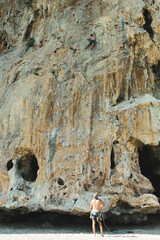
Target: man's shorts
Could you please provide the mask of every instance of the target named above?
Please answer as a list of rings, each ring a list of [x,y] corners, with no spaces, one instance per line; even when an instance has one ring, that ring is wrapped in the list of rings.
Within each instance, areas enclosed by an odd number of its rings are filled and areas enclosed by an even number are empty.
[[[90,44],[94,43],[95,45],[95,40],[91,39],[90,42]]]
[[[102,220],[102,214],[98,212],[94,211],[93,212],[92,210],[91,215],[92,220],[96,220],[97,222],[101,222]]]

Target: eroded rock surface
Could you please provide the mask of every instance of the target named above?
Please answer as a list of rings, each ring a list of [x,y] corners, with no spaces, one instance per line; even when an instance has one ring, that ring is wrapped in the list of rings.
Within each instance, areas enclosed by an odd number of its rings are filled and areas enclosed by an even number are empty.
[[[88,213],[90,202],[95,191],[99,193],[106,204],[104,211],[116,215],[128,213],[132,216],[155,213],[159,207],[158,199],[160,195],[158,184],[160,177],[160,59],[160,45],[159,0],[129,0],[97,0],[75,1],[71,0],[55,1],[44,0],[6,1],[0,0],[0,97],[0,157],[1,169],[0,188],[1,208],[14,209],[22,207],[34,211],[41,209],[48,211],[68,212],[74,214],[83,215]],[[88,45],[87,39],[94,31],[96,35],[96,45],[93,50],[84,48]],[[32,38],[36,41],[31,45],[27,45]]]

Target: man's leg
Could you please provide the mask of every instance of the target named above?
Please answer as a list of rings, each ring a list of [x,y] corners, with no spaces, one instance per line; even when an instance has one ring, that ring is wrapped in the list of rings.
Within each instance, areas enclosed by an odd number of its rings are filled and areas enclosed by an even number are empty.
[[[93,218],[92,220],[92,229],[95,236],[96,236],[96,231],[95,226],[96,222]]]
[[[92,43],[91,48],[93,51],[94,44],[95,43]]]
[[[103,232],[102,220],[101,222],[100,220],[99,224],[100,232],[102,237],[104,237]]]
[[[84,48],[87,49],[91,44],[90,43]]]

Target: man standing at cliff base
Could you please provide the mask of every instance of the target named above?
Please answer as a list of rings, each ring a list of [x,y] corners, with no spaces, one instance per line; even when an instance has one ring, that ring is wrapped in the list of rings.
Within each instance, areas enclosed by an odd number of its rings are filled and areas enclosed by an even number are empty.
[[[94,194],[94,198],[91,202],[90,209],[91,209],[92,221],[92,229],[95,237],[96,235],[96,228],[95,230],[96,220],[99,224],[100,232],[101,232],[101,236],[104,237],[103,233],[102,218],[102,214],[100,212],[100,208],[105,206],[104,202],[98,198],[98,194],[96,193]]]

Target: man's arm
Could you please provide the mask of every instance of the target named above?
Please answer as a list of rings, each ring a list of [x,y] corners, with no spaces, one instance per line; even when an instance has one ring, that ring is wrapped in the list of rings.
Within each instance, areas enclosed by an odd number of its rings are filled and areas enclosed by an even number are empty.
[[[92,210],[93,208],[93,201],[91,201],[90,209]]]
[[[104,207],[105,205],[105,204],[101,199],[100,201],[100,207]]]

